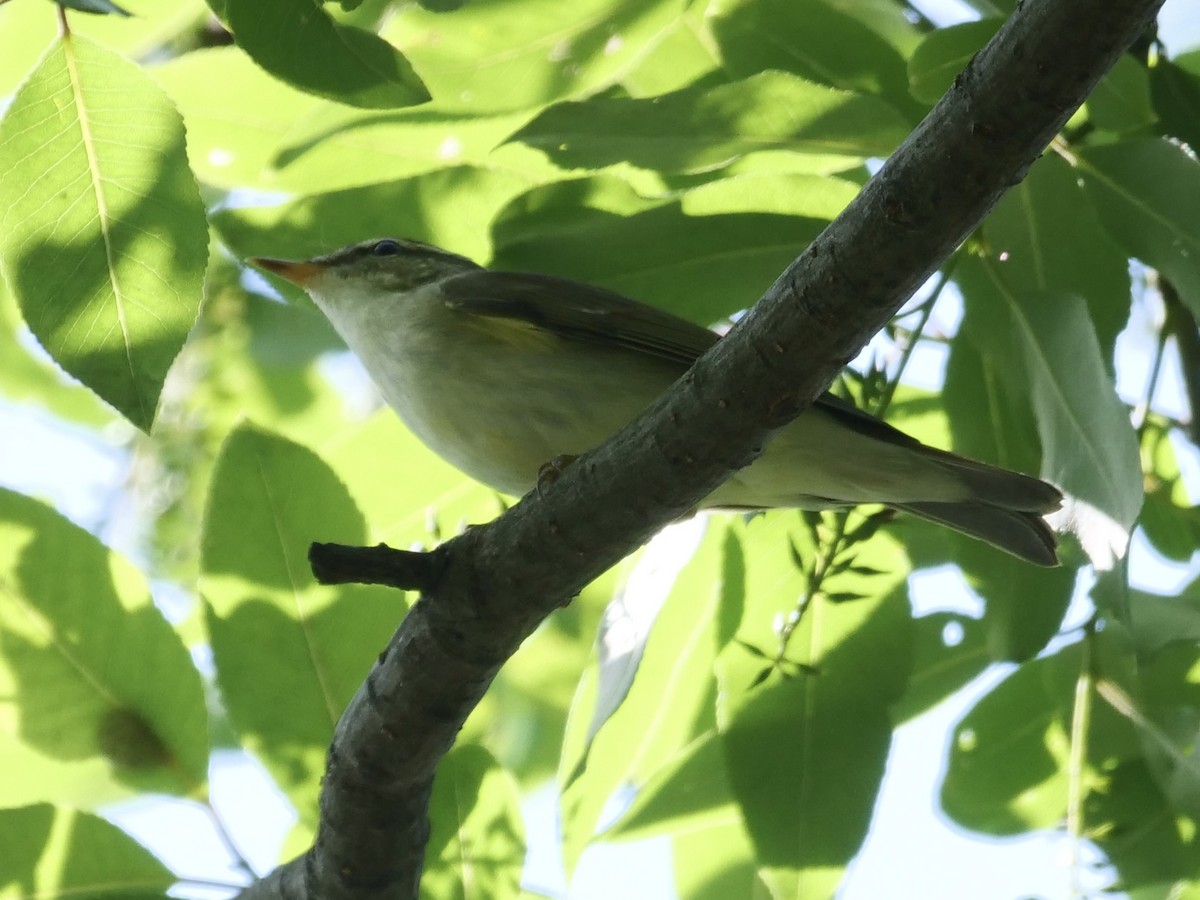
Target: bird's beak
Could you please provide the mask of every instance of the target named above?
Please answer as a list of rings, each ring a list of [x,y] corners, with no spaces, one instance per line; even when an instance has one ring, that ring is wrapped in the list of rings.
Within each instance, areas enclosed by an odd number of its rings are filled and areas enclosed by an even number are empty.
[[[279,276],[302,288],[306,287],[309,283],[327,269],[327,265],[308,261],[293,261],[271,258],[255,257],[247,260],[252,264]]]

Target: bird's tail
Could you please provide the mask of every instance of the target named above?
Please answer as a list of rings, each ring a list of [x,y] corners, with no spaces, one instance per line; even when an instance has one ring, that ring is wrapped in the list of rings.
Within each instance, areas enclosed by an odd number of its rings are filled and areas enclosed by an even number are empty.
[[[1042,516],[1062,506],[1062,495],[1057,488],[1043,481],[943,451],[935,451],[934,455],[943,466],[951,470],[970,488],[971,499],[942,502],[896,503],[889,505],[972,536],[1037,565],[1058,565],[1057,538]]]
[[[922,454],[953,474],[967,488],[969,499],[946,501],[920,501],[889,505],[946,526],[989,543],[1024,560],[1043,566],[1058,566],[1056,535],[1041,516],[1060,508],[1063,497],[1058,489],[1042,480],[933,448],[921,447]]]

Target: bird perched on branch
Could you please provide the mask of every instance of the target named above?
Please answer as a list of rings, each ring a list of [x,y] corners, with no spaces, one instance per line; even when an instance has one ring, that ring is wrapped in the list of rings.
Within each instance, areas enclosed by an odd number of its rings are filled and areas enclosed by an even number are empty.
[[[537,483],[539,472],[552,459],[579,455],[603,441],[643,411],[720,338],[707,329],[597,286],[539,274],[490,271],[463,257],[420,242],[387,238],[360,243],[306,261],[254,258],[251,262],[305,289],[363,364],[403,423],[437,454],[479,481],[507,494],[522,495]],[[700,502],[703,508],[823,508],[876,502],[948,526],[1038,565],[1057,565],[1056,539],[1042,516],[1060,507],[1061,492],[1041,480],[928,447],[827,392],[769,443],[760,457]]]

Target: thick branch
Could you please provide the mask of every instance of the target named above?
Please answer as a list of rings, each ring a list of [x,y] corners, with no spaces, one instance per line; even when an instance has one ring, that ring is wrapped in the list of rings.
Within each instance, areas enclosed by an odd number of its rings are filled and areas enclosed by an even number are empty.
[[[566,470],[556,482],[489,525],[471,529],[445,546],[442,575],[414,607],[337,727],[324,786],[320,830],[315,849],[243,895],[300,898],[415,898],[427,828],[424,808],[434,768],[500,666],[546,615],[753,459],[773,433],[799,414],[1021,177],[1115,59],[1151,21],[1162,0],[1027,0],[845,212],[793,263],[748,316],[641,418]]]

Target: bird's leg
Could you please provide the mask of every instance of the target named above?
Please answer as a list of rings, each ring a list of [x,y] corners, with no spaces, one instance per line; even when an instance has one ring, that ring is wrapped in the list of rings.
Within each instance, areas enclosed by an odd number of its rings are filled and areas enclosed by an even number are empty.
[[[538,470],[536,488],[540,498],[543,490],[553,484],[578,457],[577,455],[564,454],[555,456],[548,462],[543,464]]]

